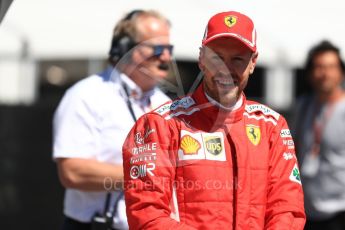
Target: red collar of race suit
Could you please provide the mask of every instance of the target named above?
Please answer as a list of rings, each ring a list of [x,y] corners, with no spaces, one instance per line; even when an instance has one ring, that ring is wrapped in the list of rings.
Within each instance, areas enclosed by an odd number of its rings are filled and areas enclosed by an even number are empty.
[[[245,110],[246,101],[246,97],[242,92],[242,105],[237,109],[233,110],[229,110],[221,108],[220,107],[213,104],[208,100],[205,94],[203,84],[201,84],[193,94],[192,97],[195,100],[197,105],[201,107],[201,112],[209,119],[215,123],[213,124],[222,124],[227,123],[225,124],[233,123],[237,122],[243,118],[243,114]]]

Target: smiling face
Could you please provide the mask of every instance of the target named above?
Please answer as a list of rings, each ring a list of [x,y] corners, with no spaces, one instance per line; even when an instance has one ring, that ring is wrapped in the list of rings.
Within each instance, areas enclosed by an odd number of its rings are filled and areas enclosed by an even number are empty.
[[[235,104],[248,82],[249,75],[253,73],[255,67],[258,54],[253,52],[244,44],[235,38],[228,37],[226,38],[219,38],[210,42],[200,50],[199,65],[204,74],[204,78],[203,82],[206,93],[215,100],[224,106],[229,107]]]

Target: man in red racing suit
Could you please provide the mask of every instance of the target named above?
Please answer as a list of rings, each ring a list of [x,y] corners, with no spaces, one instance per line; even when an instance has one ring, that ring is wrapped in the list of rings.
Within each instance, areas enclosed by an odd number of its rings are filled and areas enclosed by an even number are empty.
[[[226,21],[227,17],[236,17],[239,27],[248,16],[235,12],[226,12],[215,15],[208,24],[208,33],[202,44],[211,48],[220,57],[230,71],[219,74],[223,67],[217,66],[217,74],[212,74],[212,66],[207,63],[214,56],[203,47],[200,54],[199,65],[205,74],[203,82],[193,94],[163,105],[140,118],[130,132],[123,146],[125,198],[130,229],[280,229],[303,229],[305,218],[301,181],[292,138],[285,119],[279,114],[266,106],[252,101],[248,101],[242,92],[246,82],[256,63],[256,46],[250,48],[238,37],[230,36],[222,39],[218,38],[213,42],[206,40],[213,35],[212,24]],[[232,69],[231,60],[238,55],[243,61],[245,68]],[[231,85],[226,79],[233,79]],[[228,93],[235,91],[235,97]],[[216,89],[217,95],[213,94]]]

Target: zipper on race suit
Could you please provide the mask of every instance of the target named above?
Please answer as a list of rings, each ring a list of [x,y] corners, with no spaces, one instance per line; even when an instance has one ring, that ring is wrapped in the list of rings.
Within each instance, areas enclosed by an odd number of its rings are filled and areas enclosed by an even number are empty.
[[[236,224],[237,202],[237,197],[238,179],[238,171],[237,154],[236,150],[235,145],[228,131],[227,135],[226,136],[231,149],[231,154],[233,170],[233,228],[231,229],[235,230],[236,228]]]

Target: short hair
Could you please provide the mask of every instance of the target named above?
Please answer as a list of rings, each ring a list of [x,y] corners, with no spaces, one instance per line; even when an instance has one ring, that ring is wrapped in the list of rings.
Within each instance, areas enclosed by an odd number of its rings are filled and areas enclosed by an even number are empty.
[[[135,41],[138,41],[139,37],[138,22],[138,18],[141,17],[153,17],[158,19],[166,23],[170,26],[170,21],[161,14],[158,12],[154,10],[134,10],[125,15],[122,19],[118,22],[113,31],[113,37],[123,36],[124,35],[128,36]]]
[[[337,55],[342,72],[345,73],[345,65],[342,59],[341,60],[340,49],[327,40],[323,40],[318,44],[311,48],[311,49],[308,54],[305,67],[305,70],[308,75],[310,74],[314,67],[314,60],[316,56],[322,53],[329,52],[333,52]]]
[[[153,17],[165,23],[170,27],[170,21],[158,12],[154,10],[133,10],[125,15],[116,25],[113,31],[112,41],[109,53],[109,57],[108,59],[109,63],[113,65],[117,63],[121,57],[122,58],[125,53],[135,46],[136,43],[140,41],[140,36],[142,36],[140,28],[140,18],[147,17]]]

